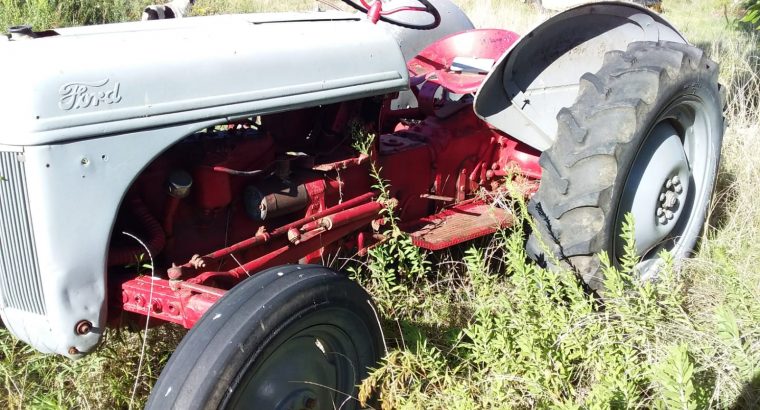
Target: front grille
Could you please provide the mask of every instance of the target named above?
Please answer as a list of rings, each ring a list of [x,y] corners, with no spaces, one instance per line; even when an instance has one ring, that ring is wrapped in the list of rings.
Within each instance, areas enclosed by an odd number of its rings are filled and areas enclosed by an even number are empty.
[[[0,152],[0,297],[6,306],[41,315],[45,315],[45,305],[42,284],[29,211],[29,203],[27,195],[27,185],[22,152]]]

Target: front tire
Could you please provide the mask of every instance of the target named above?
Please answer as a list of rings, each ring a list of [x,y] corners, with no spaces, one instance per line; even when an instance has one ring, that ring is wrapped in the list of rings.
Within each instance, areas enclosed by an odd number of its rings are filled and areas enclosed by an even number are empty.
[[[190,331],[175,351],[155,386],[147,405],[147,409],[234,409],[241,408],[286,409],[357,408],[357,386],[367,374],[367,369],[379,360],[382,344],[381,333],[368,296],[362,288],[344,276],[321,266],[309,265],[293,265],[273,268],[257,274],[233,288],[212,307]]]
[[[677,259],[687,257],[694,248],[705,221],[717,174],[723,130],[722,105],[717,81],[718,65],[706,57],[701,50],[685,44],[666,42],[634,42],[626,50],[606,53],[602,68],[595,74],[588,73],[582,76],[578,98],[574,104],[558,113],[557,141],[539,158],[543,173],[539,189],[528,206],[537,226],[528,243],[529,253],[540,261],[558,261],[576,270],[593,290],[603,290],[603,280],[598,253],[606,252],[614,263],[620,259],[623,247],[619,235],[625,213],[634,215],[637,252],[642,261],[637,269],[641,277],[650,277],[656,273],[659,252],[664,249],[672,252]]]

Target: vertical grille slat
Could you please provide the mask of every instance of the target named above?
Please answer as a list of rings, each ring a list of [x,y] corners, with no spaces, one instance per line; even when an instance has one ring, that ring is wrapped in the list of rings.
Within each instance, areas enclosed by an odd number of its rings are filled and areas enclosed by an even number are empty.
[[[6,306],[42,315],[46,313],[42,284],[29,209],[25,169],[19,152],[0,152],[0,296]]]

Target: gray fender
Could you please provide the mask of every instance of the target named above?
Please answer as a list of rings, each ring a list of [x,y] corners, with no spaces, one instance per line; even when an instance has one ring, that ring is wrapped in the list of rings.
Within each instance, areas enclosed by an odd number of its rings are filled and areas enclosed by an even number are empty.
[[[477,92],[474,104],[475,113],[491,125],[533,147],[542,151],[552,146],[557,129],[556,115],[561,108],[572,105],[577,95],[579,80],[584,73],[598,71],[601,67],[605,53],[614,50],[625,50],[628,44],[637,41],[667,41],[687,43],[685,39],[673,26],[660,16],[647,9],[630,3],[602,2],[578,6],[556,15],[536,27],[514,44],[497,62]]]
[[[376,25],[383,27],[397,42],[401,50],[405,62],[416,56],[425,48],[436,41],[453,34],[474,29],[474,25],[463,11],[455,4],[448,0],[430,0],[431,4],[437,9],[441,16],[441,24],[433,30],[418,30],[406,28],[380,21]],[[399,96],[391,102],[391,109],[415,108],[419,105],[413,92],[409,90],[399,91]],[[425,24],[430,22],[430,16],[424,13],[416,12],[401,12],[392,16],[404,22]],[[390,9],[402,6],[420,6],[415,0],[391,0],[383,8]]]

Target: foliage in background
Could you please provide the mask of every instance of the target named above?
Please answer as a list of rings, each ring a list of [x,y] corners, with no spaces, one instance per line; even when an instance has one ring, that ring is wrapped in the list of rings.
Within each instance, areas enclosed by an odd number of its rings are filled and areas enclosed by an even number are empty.
[[[718,192],[705,236],[695,258],[680,266],[668,266],[657,283],[638,283],[627,269],[608,268],[608,300],[604,309],[583,293],[572,275],[548,272],[525,260],[523,248],[524,232],[519,228],[427,260],[409,252],[408,261],[431,261],[424,270],[394,265],[399,254],[411,251],[404,237],[392,237],[355,266],[356,276],[378,302],[393,349],[362,387],[363,394],[378,394],[384,407],[454,409],[524,407],[590,408],[759,408],[760,391],[760,246],[760,207],[757,202],[760,162],[760,55],[757,35],[741,31],[742,9],[730,0],[664,0],[665,17],[721,65],[721,83],[725,86],[728,129],[724,141]],[[126,408],[132,390],[143,333],[109,332],[100,351],[79,361],[38,354],[0,328],[0,408]],[[39,29],[95,22],[136,21],[148,0],[0,0],[0,28],[29,22]],[[508,28],[521,33],[547,16],[518,0],[456,0],[478,26]],[[138,403],[143,403],[164,362],[184,332],[173,327],[149,330],[146,375],[138,381]],[[198,0],[193,14],[314,9],[312,0]],[[513,208],[520,214],[520,202]]]
[[[747,8],[745,14],[740,21],[750,23],[758,29],[760,29],[760,1],[756,0],[748,2]]]
[[[35,30],[44,30],[60,27],[140,20],[143,7],[151,2],[147,0],[10,0],[0,0],[0,32],[4,32],[10,26],[25,24],[31,24]]]

